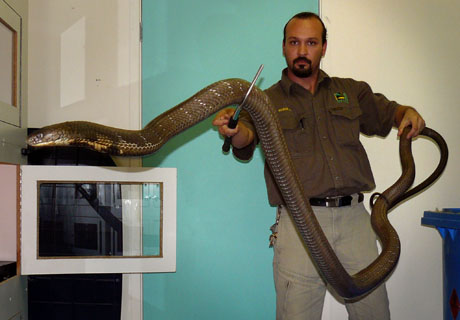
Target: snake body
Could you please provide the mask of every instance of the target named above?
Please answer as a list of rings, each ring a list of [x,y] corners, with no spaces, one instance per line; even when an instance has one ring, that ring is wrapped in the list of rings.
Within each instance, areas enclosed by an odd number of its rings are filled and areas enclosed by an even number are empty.
[[[255,125],[265,157],[280,190],[286,205],[304,242],[324,279],[333,287],[338,294],[346,299],[355,299],[368,293],[384,282],[396,266],[400,253],[399,237],[387,218],[388,211],[397,203],[403,200],[414,180],[415,168],[411,152],[411,141],[405,138],[407,130],[400,140],[400,152],[402,167],[402,174],[398,181],[380,196],[373,207],[371,218],[372,225],[382,244],[382,252],[368,267],[353,275],[348,274],[338,259],[322,231],[309,203],[290,156],[275,110],[266,94],[255,86],[244,108],[248,111]],[[48,146],[81,146],[115,155],[140,156],[154,153],[171,138],[227,106],[241,103],[250,85],[247,81],[239,79],[228,79],[213,83],[180,104],[155,118],[141,130],[124,130],[81,121],[67,122],[53,125],[40,129],[29,136],[28,143],[33,147]],[[431,184],[443,171],[447,160],[447,146],[441,136],[432,130],[425,128],[422,134],[430,136],[439,145],[441,152],[441,160],[435,172],[421,184],[417,192]]]

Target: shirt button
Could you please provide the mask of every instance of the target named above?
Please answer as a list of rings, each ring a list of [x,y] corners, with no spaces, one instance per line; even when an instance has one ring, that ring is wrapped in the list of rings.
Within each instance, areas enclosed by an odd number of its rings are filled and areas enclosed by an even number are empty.
[[[326,136],[322,136],[322,140],[323,138],[324,140],[328,138]]]
[[[334,160],[334,157],[331,156],[329,159],[332,161]]]
[[[335,180],[339,180],[340,179],[338,175],[337,177],[336,175]]]

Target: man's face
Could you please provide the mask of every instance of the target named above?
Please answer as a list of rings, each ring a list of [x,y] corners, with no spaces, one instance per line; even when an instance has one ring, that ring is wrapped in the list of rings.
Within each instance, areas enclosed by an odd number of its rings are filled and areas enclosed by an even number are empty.
[[[286,60],[288,68],[288,72],[299,78],[305,78],[309,77],[319,69],[320,60],[325,53],[327,45],[326,43],[322,44],[322,33],[323,29],[321,23],[316,18],[306,19],[293,18],[288,24],[286,28],[285,42],[283,44],[283,54]]]

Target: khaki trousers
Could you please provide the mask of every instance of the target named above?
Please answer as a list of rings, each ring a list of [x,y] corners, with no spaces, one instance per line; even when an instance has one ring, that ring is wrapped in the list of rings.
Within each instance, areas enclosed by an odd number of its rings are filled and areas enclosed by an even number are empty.
[[[321,320],[324,299],[327,286],[318,273],[296,230],[291,218],[284,206],[278,209],[278,222],[275,228],[277,235],[274,245],[274,258],[273,263],[274,277],[277,296],[277,320]],[[375,259],[378,254],[375,235],[370,224],[370,217],[362,202],[348,206],[335,208],[319,207],[312,207],[319,222],[327,238],[342,264],[349,274],[354,274],[366,267]],[[364,298],[352,303],[336,298],[346,306],[350,320],[390,320],[389,303],[385,286],[382,285]],[[330,289],[331,294],[338,296]]]

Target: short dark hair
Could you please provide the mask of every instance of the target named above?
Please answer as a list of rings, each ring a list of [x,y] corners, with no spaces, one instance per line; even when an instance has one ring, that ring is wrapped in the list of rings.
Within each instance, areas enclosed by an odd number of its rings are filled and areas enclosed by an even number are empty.
[[[295,18],[300,19],[317,19],[321,24],[323,28],[322,35],[322,44],[326,43],[327,39],[327,30],[323,22],[320,17],[316,14],[312,12],[300,12],[292,17],[289,21],[285,24],[283,32],[283,43],[285,43],[286,37],[286,28],[289,22]]]

